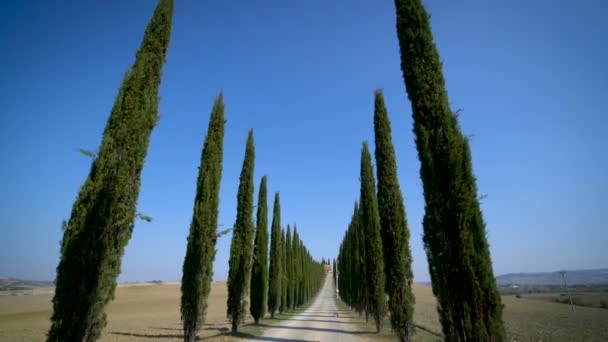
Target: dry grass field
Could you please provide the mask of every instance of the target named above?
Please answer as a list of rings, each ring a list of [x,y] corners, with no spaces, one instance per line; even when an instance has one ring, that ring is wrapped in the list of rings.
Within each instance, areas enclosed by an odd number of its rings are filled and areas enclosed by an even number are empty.
[[[109,306],[107,311],[109,321],[101,341],[177,341],[182,338],[179,311],[180,290],[177,284],[118,287],[116,298]],[[574,314],[567,305],[538,300],[506,296],[502,298],[506,308],[504,316],[510,340],[527,341],[608,341],[608,310],[588,307],[577,307]],[[12,296],[0,296],[0,341],[42,341],[48,328],[52,294],[44,293],[36,295]],[[199,336],[214,341],[228,341],[237,339],[227,334],[229,327],[226,320],[226,282],[213,283],[210,299],[207,320]],[[415,285],[416,305],[415,321],[418,326],[436,333],[441,331],[435,308],[435,300],[429,286]],[[243,329],[243,337],[258,335],[260,331],[247,324]],[[429,341],[440,340],[429,334],[421,333],[417,340]],[[390,340],[389,325],[387,324],[380,340]]]
[[[108,317],[108,325],[104,330],[101,341],[174,341],[182,339],[179,307],[180,297],[179,284],[164,284],[160,285],[118,287],[116,294],[116,299],[110,303],[107,311]],[[49,325],[49,318],[51,314],[51,304],[52,294],[43,294],[39,295],[13,296],[0,296],[0,341],[43,341]],[[229,329],[229,325],[226,320],[226,301],[227,295],[225,282],[215,282],[212,286],[206,323],[199,334],[200,337],[214,337],[214,341],[234,340],[225,334]],[[244,331],[250,331],[252,327],[245,327]]]
[[[586,341],[608,341],[608,310],[588,307],[576,307],[576,313],[572,313],[568,305],[534,299],[517,298],[513,296],[502,296],[505,307],[504,316],[509,341],[527,342],[552,341],[563,342]],[[423,329],[431,332],[436,335],[441,335],[441,328],[435,306],[436,302],[430,286],[414,284],[414,292],[416,297],[415,320],[419,332],[414,341],[442,341],[442,339],[427,333]],[[387,318],[385,322],[385,331],[379,336],[381,340],[396,341],[396,337],[387,330],[390,324]],[[367,326],[367,330],[373,330],[373,325],[371,321]]]
[[[505,306],[504,317],[509,340],[528,341],[608,341],[608,310],[588,307],[576,307],[576,312],[572,313],[568,305],[551,302],[520,298],[513,296],[502,296],[503,302]],[[441,331],[435,307],[435,300],[430,286],[415,285],[414,290],[416,296],[415,319],[416,323],[424,327],[437,332]]]

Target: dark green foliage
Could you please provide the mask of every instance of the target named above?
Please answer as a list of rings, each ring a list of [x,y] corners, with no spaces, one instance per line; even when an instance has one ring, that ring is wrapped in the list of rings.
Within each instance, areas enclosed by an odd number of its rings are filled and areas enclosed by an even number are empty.
[[[344,238],[340,246],[337,267],[338,272],[337,279],[339,291],[339,295],[343,301],[352,307],[361,315],[367,308],[366,296],[365,255],[362,227],[360,224],[360,217],[359,204],[355,202],[353,214]]]
[[[390,122],[381,90],[376,90],[375,95],[375,111],[374,118],[375,140],[375,152],[378,183],[378,208],[379,208],[386,280],[386,291],[389,297],[389,306],[391,326],[401,341],[409,341],[415,329],[413,320],[414,304],[415,299],[412,290],[413,274],[411,268],[412,259],[409,244],[409,234],[404,203],[397,175],[397,164],[392,139]]]
[[[280,297],[278,309],[281,313],[301,306],[308,302],[318,291],[321,287],[326,275],[324,271],[323,264],[314,260],[304,245],[298,234],[297,228],[294,224],[293,232],[288,224],[286,234],[284,230],[281,235],[282,254],[283,264],[282,291]]]
[[[227,314],[231,321],[232,333],[238,332],[238,326],[245,318],[247,310],[247,300],[250,278],[253,243],[253,220],[254,184],[253,180],[255,153],[254,146],[253,131],[250,130],[248,136],[246,145],[245,156],[241,173],[237,198],[237,217],[234,226],[230,250],[229,269],[227,284],[228,288],[227,310]]]
[[[150,135],[158,119],[158,92],[163,65],[170,38],[173,7],[173,0],[161,0],[147,28],[135,62],[124,78],[104,131],[99,153],[93,162],[89,174],[76,199],[61,244],[61,257],[57,270],[56,286],[48,341],[96,341],[106,325],[105,305],[113,298],[124,249],[132,234],[140,185],[140,177],[148,147]]]
[[[253,255],[253,262],[251,276],[250,307],[250,312],[253,317],[256,324],[258,324],[260,319],[263,318],[266,312],[268,292],[268,220],[267,197],[267,177],[263,176],[261,181],[258,200],[256,232]]]
[[[183,322],[184,336],[184,341],[194,341],[200,324],[204,322],[207,306],[207,301],[213,274],[213,263],[215,256],[215,248],[217,237],[217,227],[220,185],[222,170],[224,130],[225,125],[223,96],[221,92],[214,103],[202,152],[197,183],[197,189],[194,204],[193,214],[183,267],[181,287],[181,318]]]
[[[337,272],[336,263],[335,257],[333,260],[332,267],[332,275],[333,279],[334,287],[336,287]]]
[[[269,270],[268,309],[273,319],[276,312],[279,309],[282,290],[281,289],[281,285],[282,271],[281,266],[282,262],[281,249],[281,242],[280,201],[279,192],[275,193],[273,212],[273,219],[271,229],[270,259]]]
[[[357,284],[353,284],[353,295],[354,307],[360,314],[367,310],[366,275],[367,271],[366,266],[365,234],[364,227],[361,223],[361,217],[358,203],[355,203],[355,206],[352,221],[354,252],[355,255],[352,261],[353,263],[352,268],[358,273],[352,277],[352,282],[358,282]]]
[[[367,312],[372,315],[376,323],[376,331],[380,332],[386,309],[385,296],[385,281],[380,222],[376,192],[375,182],[371,160],[367,142],[364,142],[362,151],[361,166],[360,223],[363,228],[362,231],[365,235],[363,241],[365,248],[366,289],[367,307]]]
[[[291,257],[292,259],[290,263],[291,268],[290,279],[290,290],[294,299],[292,308],[302,305],[302,283],[303,281],[301,271],[302,273],[302,264],[304,261],[302,258],[302,247],[300,244],[299,236],[297,232],[297,228],[294,224],[294,230],[292,242],[292,253]]]
[[[287,307],[287,293],[289,289],[289,279],[287,276],[287,260],[286,241],[286,237],[285,232],[283,229],[281,232],[281,242],[280,246],[281,252],[281,268],[282,272],[281,285],[281,290],[279,312],[281,313],[285,312],[288,308]]]
[[[292,244],[291,231],[290,225],[288,223],[286,232],[285,243],[285,256],[286,266],[285,270],[286,284],[286,292],[285,299],[286,297],[285,308],[288,309],[292,309],[295,305],[294,294],[295,296],[294,279],[295,264],[294,255],[294,248],[292,248]]]
[[[502,304],[496,288],[484,223],[477,195],[476,181],[473,175],[470,151],[467,140],[460,131],[457,119],[450,109],[438,52],[434,44],[428,16],[420,0],[395,0],[397,19],[397,30],[401,53],[401,67],[408,95],[412,106],[416,144],[421,165],[420,171],[426,204],[423,222],[424,240],[434,292],[438,300],[438,310],[445,338],[449,341],[501,341],[506,339],[502,319]]]

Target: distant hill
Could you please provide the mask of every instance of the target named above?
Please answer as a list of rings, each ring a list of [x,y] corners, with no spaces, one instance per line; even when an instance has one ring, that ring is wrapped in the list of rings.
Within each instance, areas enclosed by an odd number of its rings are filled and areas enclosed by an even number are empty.
[[[13,278],[0,278],[0,296],[11,295],[22,295],[35,294],[48,293],[52,292],[53,287],[54,283],[50,281],[37,281],[25,280]]]
[[[500,286],[519,285],[562,285],[563,283],[561,276],[558,272],[540,272],[538,273],[513,273],[502,275],[496,277],[497,284]],[[608,268],[604,268],[602,269],[580,270],[566,270],[566,279],[569,285],[580,285],[603,284],[608,284]]]
[[[46,287],[51,287],[55,284],[51,281],[41,281],[25,280],[13,278],[0,278],[0,289],[5,289],[3,290],[14,288],[23,288]]]

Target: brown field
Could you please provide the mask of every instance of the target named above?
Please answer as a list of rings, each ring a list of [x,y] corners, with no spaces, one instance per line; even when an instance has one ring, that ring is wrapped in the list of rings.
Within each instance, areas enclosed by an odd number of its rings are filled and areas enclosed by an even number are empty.
[[[575,305],[575,309],[581,306],[597,307],[601,307],[602,301],[608,303],[608,292],[573,292],[571,294],[573,301]],[[545,293],[523,294],[520,296],[523,298],[533,300],[541,300],[545,301],[556,302],[556,300],[569,303],[568,297],[566,293],[560,292],[562,293]]]
[[[101,340],[106,341],[174,341],[182,339],[179,311],[180,290],[177,284],[119,287],[116,294],[116,299],[108,307],[108,323]],[[527,341],[608,341],[608,310],[588,307],[576,307],[576,312],[572,313],[568,305],[535,299],[517,298],[513,296],[503,296],[505,307],[504,318],[510,340]],[[42,341],[48,328],[52,294],[46,294],[15,296],[0,296],[0,341]],[[210,297],[207,320],[199,336],[208,338],[213,341],[226,341],[236,339],[226,334],[229,328],[226,319],[226,282],[213,283]],[[435,300],[429,286],[415,285],[416,305],[415,322],[420,327],[436,333],[441,331],[435,308]],[[243,329],[244,337],[257,335],[261,332],[248,324]],[[417,340],[430,341],[438,339],[429,334],[419,333]],[[390,328],[388,324],[384,327],[387,332],[378,337],[382,340],[391,340]]]
[[[608,341],[608,310],[588,307],[576,307],[576,312],[572,313],[568,305],[545,301],[534,300],[512,296],[503,296],[502,298],[505,308],[503,317],[505,322],[509,340],[528,341]],[[441,330],[435,308],[435,301],[430,286],[414,285],[414,291],[417,299],[415,318],[416,323],[437,332]]]

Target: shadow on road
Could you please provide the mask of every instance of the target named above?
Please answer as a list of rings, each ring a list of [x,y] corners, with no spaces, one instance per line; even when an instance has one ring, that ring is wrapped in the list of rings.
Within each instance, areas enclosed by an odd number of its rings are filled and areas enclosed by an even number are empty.
[[[328,323],[347,324],[355,325],[358,323],[353,322],[349,322],[333,320],[328,320],[308,319],[296,319],[292,318],[290,319],[286,319],[286,321],[298,321],[317,322]]]
[[[267,328],[277,328],[293,330],[305,330],[323,332],[335,333],[346,334],[358,335],[365,334],[373,334],[368,331],[355,331],[339,329],[326,328],[308,327],[296,327],[280,325],[273,325],[259,324],[259,326]]]
[[[331,318],[336,318],[336,316],[332,314],[332,315],[313,314],[308,314],[308,313],[306,314],[298,314],[297,316],[309,317],[318,318],[316,317]],[[338,318],[356,318],[356,316],[352,315],[339,314]]]
[[[222,334],[225,336],[228,336],[245,339],[259,341],[263,341],[286,342],[291,341],[298,342],[317,342],[312,340],[295,339],[289,338],[290,339],[284,338],[269,337],[261,336],[256,336],[251,334],[238,332],[240,333],[233,334],[231,333]]]
[[[114,331],[109,334],[116,335],[134,337],[152,339],[183,339],[185,335],[181,334],[158,334],[142,333],[120,332]],[[220,332],[214,335],[201,337],[197,336],[196,340],[200,341],[208,339],[215,337],[226,335],[230,335],[229,328],[223,327],[209,327],[205,328],[201,328],[200,330],[214,330]],[[178,331],[182,332],[182,329],[173,328],[155,327],[151,327],[151,329],[163,330]]]

